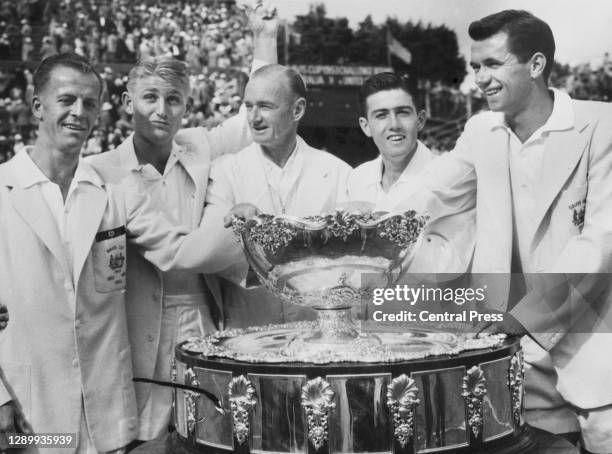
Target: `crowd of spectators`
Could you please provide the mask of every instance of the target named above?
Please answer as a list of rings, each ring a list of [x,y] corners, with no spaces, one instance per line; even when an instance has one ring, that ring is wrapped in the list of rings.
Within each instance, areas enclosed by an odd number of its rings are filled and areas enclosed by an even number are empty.
[[[0,59],[37,60],[58,52],[72,51],[87,57],[94,63],[134,63],[137,59],[154,55],[171,55],[187,62],[194,73],[200,72],[203,66],[222,68],[249,68],[252,42],[246,26],[247,19],[241,7],[233,1],[203,1],[119,0],[0,0]]]
[[[121,94],[125,89],[128,68],[139,58],[160,55],[171,55],[186,62],[191,70],[192,103],[183,125],[212,127],[238,111],[252,52],[252,39],[247,30],[245,12],[232,0],[184,1],[140,0],[0,0],[0,61],[22,61],[25,66],[0,70],[0,162],[10,158],[17,150],[35,140],[36,122],[31,113],[32,80],[31,65],[54,53],[72,51],[85,56],[99,65],[106,87],[99,120],[82,153],[91,154],[114,148],[132,132],[131,120],[121,105]],[[612,61],[606,52],[601,66],[593,68],[587,64],[572,67],[557,65],[551,76],[551,84],[566,91],[575,99],[612,100]],[[430,115],[439,119],[458,119],[487,106],[476,90],[467,95],[454,88],[426,83],[421,86]],[[426,133],[423,139],[431,149],[441,152],[451,150],[461,130],[460,126],[440,129],[443,133]]]
[[[563,74],[551,74],[554,80],[555,85],[565,90],[575,99],[604,101],[608,102],[612,101],[612,61],[608,53],[605,53],[601,66],[593,68],[590,63],[579,65],[572,67],[563,67]]]
[[[13,71],[0,69],[0,163],[9,158],[23,146],[35,142],[37,125],[36,120],[31,111],[30,102],[33,91],[31,70],[20,68]],[[206,68],[199,74],[190,76],[191,96],[188,113],[183,120],[184,127],[201,126],[209,128],[220,123],[237,112],[242,101],[241,94],[246,81],[246,75],[238,71],[211,71]],[[133,131],[131,119],[124,109],[121,100],[121,94],[126,90],[127,74],[118,73],[108,65],[101,73],[105,86],[99,119],[83,150],[84,156],[115,148],[119,144]]]
[[[47,1],[29,0],[18,1],[0,0],[0,60],[39,61],[48,56],[59,52],[72,51],[85,56],[99,65],[106,86],[99,121],[84,148],[84,155],[114,148],[131,133],[131,122],[121,103],[121,94],[126,88],[127,70],[137,59],[160,55],[171,55],[186,62],[191,71],[192,103],[183,125],[211,127],[237,112],[252,54],[252,39],[248,32],[246,13],[232,1],[201,2],[197,1],[178,2],[114,0],[51,0]],[[35,140],[36,120],[31,114],[30,103],[33,88],[31,71],[24,66],[9,70],[0,68],[0,162],[9,158],[19,149]]]

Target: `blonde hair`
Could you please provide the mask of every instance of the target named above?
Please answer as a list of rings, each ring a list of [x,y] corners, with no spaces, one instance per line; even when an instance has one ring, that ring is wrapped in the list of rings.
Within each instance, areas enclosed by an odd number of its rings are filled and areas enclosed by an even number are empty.
[[[157,76],[176,87],[184,87],[189,91],[190,85],[187,65],[183,62],[172,57],[164,56],[159,56],[155,57],[150,57],[139,61],[129,72],[127,86],[128,90],[132,90],[137,80],[146,77]]]

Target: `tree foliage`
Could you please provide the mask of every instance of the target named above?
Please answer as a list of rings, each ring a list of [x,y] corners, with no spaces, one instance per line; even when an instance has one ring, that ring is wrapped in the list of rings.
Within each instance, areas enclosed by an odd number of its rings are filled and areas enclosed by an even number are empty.
[[[439,81],[446,85],[459,85],[466,75],[465,60],[460,54],[456,34],[446,26],[408,22],[402,23],[396,18],[387,19],[385,24],[375,24],[370,16],[366,17],[354,31],[349,27],[347,18],[328,18],[323,4],[311,5],[308,15],[297,16],[291,27],[292,37],[289,47],[289,64],[324,64],[339,65],[343,64],[388,66],[388,55],[386,41],[387,30],[412,53],[412,63],[409,65],[391,55],[391,65],[396,72],[408,74],[413,81],[424,80],[434,83]],[[284,58],[284,46],[279,45],[282,62]],[[284,32],[280,37],[284,39]]]
[[[326,17],[326,11],[323,4],[311,5],[309,14],[301,16],[297,16],[292,28],[301,37],[299,46],[295,41],[290,47],[290,63],[299,64],[311,64],[330,65],[349,64],[345,49],[352,43],[353,33],[346,18],[332,19]]]

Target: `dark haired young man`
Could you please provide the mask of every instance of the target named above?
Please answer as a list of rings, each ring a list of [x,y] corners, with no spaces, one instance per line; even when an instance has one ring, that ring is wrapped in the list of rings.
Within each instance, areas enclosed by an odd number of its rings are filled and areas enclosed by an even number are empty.
[[[426,185],[421,175],[426,166],[437,158],[423,143],[418,140],[418,134],[426,123],[426,113],[418,104],[405,79],[396,74],[386,72],[374,75],[367,79],[360,88],[360,101],[362,112],[359,122],[364,134],[372,138],[380,153],[377,158],[361,165],[351,171],[347,184],[347,195],[352,204],[361,209],[395,212],[409,210],[424,212],[427,208],[426,199],[419,197]],[[439,220],[425,231],[424,247],[420,248],[409,270],[413,273],[444,273],[463,272],[469,264],[469,254],[462,252],[473,248],[474,230],[474,209],[468,209],[464,214],[451,216],[446,220]]]
[[[0,166],[0,302],[8,307],[12,319],[0,337],[0,362],[5,380],[0,385],[0,435],[11,432],[76,433],[76,443],[70,448],[48,448],[50,453],[69,452],[93,454],[101,452],[120,452],[137,436],[138,426],[132,374],[131,348],[128,340],[125,307],[126,244],[130,242],[161,270],[193,268],[202,264],[202,248],[216,247],[201,230],[192,237],[193,243],[185,242],[187,229],[173,226],[154,208],[140,181],[119,167],[98,165],[79,158],[82,146],[90,133],[98,116],[101,91],[100,77],[86,59],[75,54],[57,54],[43,61],[36,72],[32,110],[39,123],[37,141]],[[212,251],[209,256],[222,260],[230,254]],[[38,448],[30,445],[24,452],[38,452]],[[6,448],[6,441],[0,437],[0,451]]]
[[[393,73],[381,73],[368,78],[360,88],[360,101],[362,108],[362,115],[359,119],[359,124],[365,135],[372,138],[380,153],[379,157],[363,164],[353,170],[348,181],[348,192],[349,200],[371,201],[375,204],[377,210],[393,211],[407,196],[422,189],[423,183],[418,176],[426,164],[436,157],[417,138],[418,132],[422,130],[426,121],[426,112],[417,106],[417,102],[403,78]],[[418,211],[423,211],[425,207],[413,207]]]
[[[574,101],[562,92],[548,88],[547,82],[553,62],[555,46],[552,30],[545,22],[525,11],[506,10],[473,22],[468,30],[472,39],[471,63],[478,86],[485,96],[491,111],[474,116],[468,121],[455,149],[427,168],[425,178],[434,196],[432,203],[446,213],[469,206],[476,206],[476,241],[472,265],[473,273],[516,273],[520,282],[502,294],[504,301],[511,300],[510,313],[505,316],[513,331],[525,333],[527,421],[534,426],[556,433],[582,431],[583,444],[590,452],[607,453],[612,445],[612,335],[609,330],[612,313],[612,298],[606,274],[612,269],[612,106],[605,103]],[[509,328],[492,325],[485,329],[492,331]],[[542,274],[537,273],[578,273],[572,274]]]

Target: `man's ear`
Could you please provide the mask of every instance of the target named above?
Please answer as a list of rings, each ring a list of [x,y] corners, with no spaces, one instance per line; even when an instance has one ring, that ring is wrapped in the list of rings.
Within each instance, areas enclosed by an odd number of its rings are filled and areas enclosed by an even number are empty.
[[[535,52],[530,60],[530,73],[532,78],[535,79],[541,75],[543,75],[547,62],[547,60],[544,54],[540,52]]]
[[[134,114],[133,101],[132,97],[128,90],[122,93],[122,103],[126,112],[131,115],[133,115]]]
[[[299,122],[304,116],[305,115],[307,102],[305,98],[301,97],[295,101],[294,106],[294,121]]]
[[[427,119],[427,112],[423,109],[417,112],[417,130],[420,131],[423,129],[426,123]]]
[[[364,117],[360,117],[359,120],[359,124],[364,134],[368,137],[372,137],[372,135],[369,126],[368,120]]]
[[[32,107],[31,107],[34,117],[38,119],[39,121],[42,120],[42,104],[39,95],[34,95],[32,98]]]

